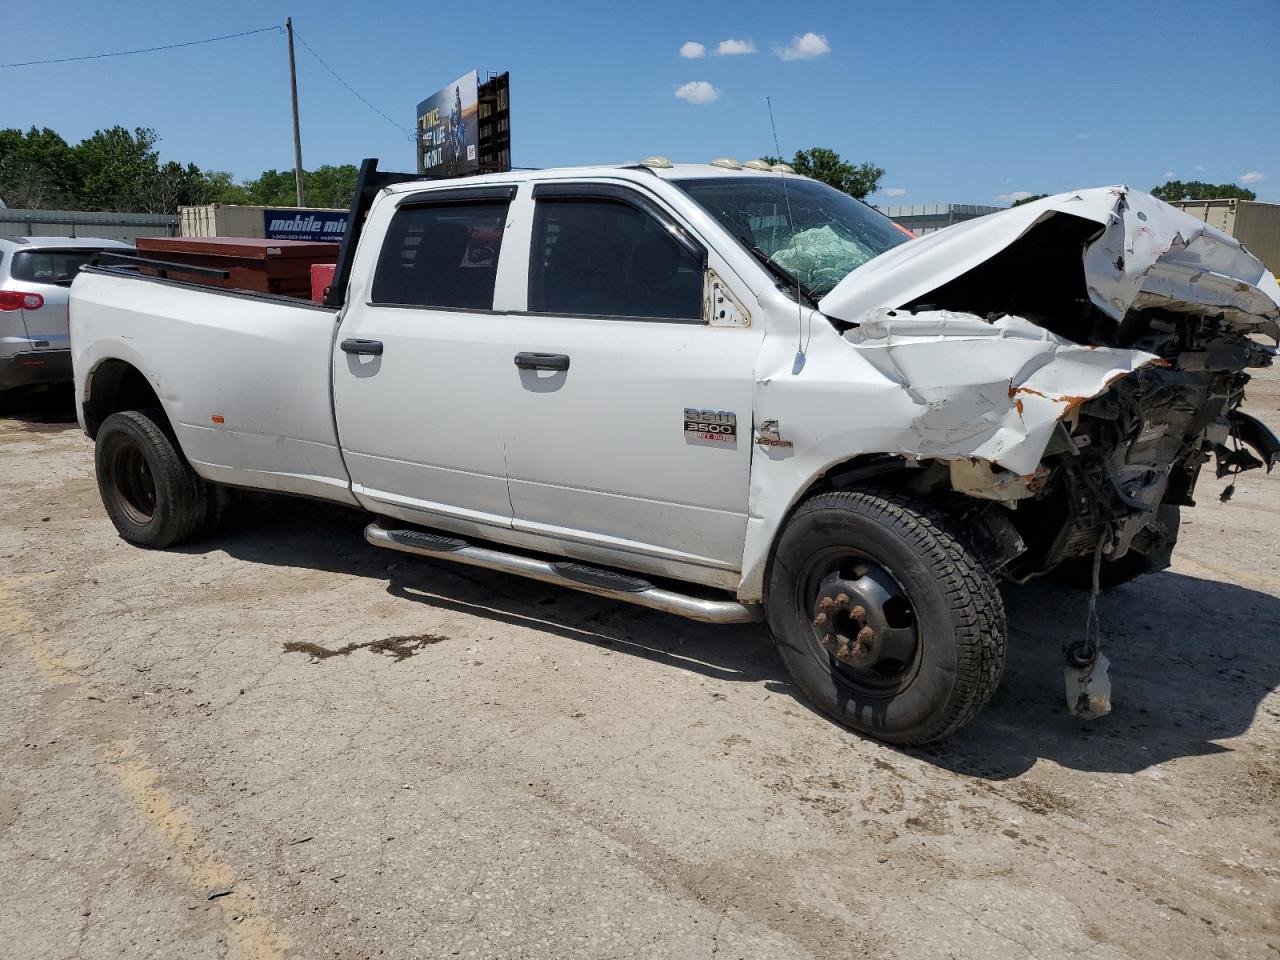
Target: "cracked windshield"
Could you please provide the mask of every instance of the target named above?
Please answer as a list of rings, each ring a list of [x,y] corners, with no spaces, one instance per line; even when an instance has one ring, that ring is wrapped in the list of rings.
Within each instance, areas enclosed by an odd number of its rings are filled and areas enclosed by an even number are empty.
[[[793,177],[784,181],[781,176],[753,178],[702,178],[677,181],[678,185],[752,251],[800,282],[810,296],[820,297],[829,292],[856,267],[910,238],[908,234],[874,209],[825,184]]]

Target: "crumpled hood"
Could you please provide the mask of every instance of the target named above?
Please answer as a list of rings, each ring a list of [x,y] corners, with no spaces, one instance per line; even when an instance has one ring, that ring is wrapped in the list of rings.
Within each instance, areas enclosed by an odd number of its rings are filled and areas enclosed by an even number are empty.
[[[1084,247],[1083,262],[1088,295],[1095,306],[1118,324],[1131,309],[1156,306],[1180,312],[1220,312],[1241,332],[1260,332],[1280,341],[1280,289],[1274,276],[1235,239],[1153,196],[1120,185],[1061,194],[962,223],[898,246],[855,269],[818,302],[825,315],[858,324],[875,309],[899,307],[972,270],[1015,243],[1037,224],[1060,213],[1096,222],[1100,232]]]

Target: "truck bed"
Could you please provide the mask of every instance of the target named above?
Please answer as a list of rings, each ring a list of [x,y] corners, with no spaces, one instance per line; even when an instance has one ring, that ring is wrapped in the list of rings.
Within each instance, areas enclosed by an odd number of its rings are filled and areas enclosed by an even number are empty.
[[[122,268],[89,267],[78,276],[73,287],[73,358],[77,370],[92,371],[87,384],[78,384],[78,405],[90,398],[101,361],[129,363],[143,374],[155,391],[193,468],[206,479],[354,502],[338,448],[330,398],[330,364],[338,310],[280,295],[209,287],[193,282],[144,276]]]

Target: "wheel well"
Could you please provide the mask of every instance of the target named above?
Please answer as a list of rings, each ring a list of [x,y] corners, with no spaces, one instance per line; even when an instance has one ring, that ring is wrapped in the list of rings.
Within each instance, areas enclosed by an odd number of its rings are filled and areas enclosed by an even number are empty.
[[[149,381],[137,368],[122,360],[109,359],[102,362],[92,373],[88,392],[83,405],[85,425],[90,436],[95,437],[102,422],[109,416],[120,411],[155,408],[162,409],[159,398]]]
[[[872,480],[876,486],[911,487],[926,486],[920,481],[935,481],[930,469],[936,461],[911,459],[895,454],[863,454],[833,465],[823,472],[797,500],[797,505],[821,492],[865,485]]]
[[[970,545],[994,573],[1027,550],[1009,513],[996,501],[967,493],[953,486],[950,461],[934,459],[910,459],[896,454],[863,454],[833,465],[814,481],[795,502],[778,528],[771,548],[770,563],[783,529],[792,512],[814,496],[829,491],[865,487],[879,487],[930,505],[935,509],[951,517],[958,529],[963,528]]]

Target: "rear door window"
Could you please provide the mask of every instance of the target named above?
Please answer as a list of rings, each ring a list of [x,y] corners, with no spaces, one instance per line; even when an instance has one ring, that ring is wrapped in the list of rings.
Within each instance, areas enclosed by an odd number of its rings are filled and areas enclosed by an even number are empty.
[[[373,303],[441,308],[492,310],[497,267],[509,203],[508,199],[487,201],[431,203],[403,207],[394,214],[379,257],[372,289]]]

